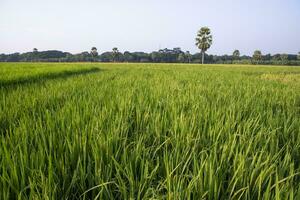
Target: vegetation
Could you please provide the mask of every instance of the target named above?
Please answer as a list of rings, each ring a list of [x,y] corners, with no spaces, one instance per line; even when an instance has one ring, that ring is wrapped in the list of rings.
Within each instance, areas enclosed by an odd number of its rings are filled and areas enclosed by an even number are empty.
[[[212,44],[212,37],[210,29],[207,27],[203,27],[198,31],[196,39],[196,46],[201,50],[202,58],[202,64],[204,64],[204,56],[205,52],[209,49]]]
[[[112,54],[113,62],[115,62],[119,60],[119,51],[117,47],[114,47],[112,50]]]
[[[265,67],[221,65],[206,66],[178,64],[115,64],[82,63],[78,64],[20,63],[0,63],[0,199],[202,199],[300,199],[300,67]]]
[[[260,50],[256,50],[253,55],[253,59],[256,61],[261,61],[262,59],[262,54]]]
[[[202,54],[198,53],[192,54],[188,51],[184,51],[179,48],[167,49],[167,48],[149,53],[141,52],[132,52],[126,51],[122,53],[117,48],[112,51],[99,54],[95,46],[93,51],[86,51],[78,54],[74,54],[54,50],[48,51],[38,51],[37,49],[31,52],[24,53],[0,54],[0,62],[143,62],[166,63],[202,63]],[[278,65],[300,65],[300,55],[285,54],[281,54],[269,55],[271,54],[261,55],[261,60],[257,60],[249,56],[241,55],[223,55],[221,56],[204,54],[205,62],[211,64],[255,64]],[[235,53],[239,52],[237,49]],[[281,59],[283,55],[284,59]]]
[[[240,51],[239,50],[235,50],[233,53],[233,59],[235,60],[239,60],[240,58]]]
[[[96,47],[92,47],[91,52],[92,53],[90,53],[93,59],[91,60],[95,61],[95,60],[98,55],[97,48]]]

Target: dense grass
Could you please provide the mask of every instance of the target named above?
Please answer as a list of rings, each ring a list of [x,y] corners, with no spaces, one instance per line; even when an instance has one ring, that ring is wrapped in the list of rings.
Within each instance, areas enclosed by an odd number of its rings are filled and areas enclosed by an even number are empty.
[[[9,64],[0,64],[0,199],[171,199],[300,199],[300,68],[292,67],[216,66],[153,64]]]

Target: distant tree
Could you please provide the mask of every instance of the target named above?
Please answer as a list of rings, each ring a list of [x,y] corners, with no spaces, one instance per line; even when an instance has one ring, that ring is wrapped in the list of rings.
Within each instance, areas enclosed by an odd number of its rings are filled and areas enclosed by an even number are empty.
[[[281,53],[280,58],[282,61],[287,61],[288,59],[288,54],[282,54]]]
[[[117,47],[114,47],[112,50],[112,55],[114,63],[115,62],[118,60],[119,51]]]
[[[96,47],[92,47],[91,49],[91,53],[93,60],[94,62],[95,60],[95,59],[98,55],[97,48]]]
[[[0,54],[0,62],[5,62],[6,61],[6,57],[8,57],[4,54]]]
[[[175,47],[177,48],[173,48],[173,50],[171,50],[172,53],[177,54],[184,53],[182,52],[180,47]]]
[[[31,61],[35,61],[38,60],[38,49],[37,48],[33,48],[33,51],[30,57],[32,57],[30,59]]]
[[[298,52],[297,59],[300,60],[300,52]]]
[[[238,60],[240,56],[240,51],[239,50],[235,50],[233,53],[233,59]]]
[[[198,32],[196,38],[196,46],[201,50],[202,58],[202,64],[204,64],[204,58],[205,52],[209,49],[212,44],[212,37],[210,29],[207,27],[202,27]]]
[[[213,62],[216,63],[218,62],[219,58],[219,56],[215,55],[213,55]]]
[[[134,58],[130,52],[126,51],[125,50],[123,57],[125,62],[133,62],[134,60]]]
[[[112,56],[112,52],[105,52],[101,54],[100,57],[101,61],[104,62],[112,62],[113,60]]]
[[[151,54],[146,53],[142,52],[133,52],[132,54],[134,57],[136,62],[149,62],[153,59],[151,59]]]
[[[162,57],[160,52],[152,52],[150,55],[152,62],[161,62],[161,59]]]
[[[181,51],[181,48],[175,48],[171,49],[165,48],[163,49],[161,49],[158,51],[161,62],[165,62],[170,63],[177,62],[178,60],[179,53],[180,54],[185,52]]]
[[[185,54],[184,53],[180,53],[178,56],[177,61],[181,63],[184,63],[185,61]]]
[[[253,59],[256,61],[260,61],[262,58],[262,54],[260,50],[256,50],[255,52],[254,50]]]
[[[190,63],[191,62],[192,56],[189,51],[186,51],[185,56],[186,54],[187,62]]]
[[[272,60],[277,61],[279,61],[281,59],[280,54],[276,54],[272,56]]]
[[[267,54],[262,57],[264,59],[262,60],[269,61],[270,61],[272,57],[271,54]]]
[[[9,54],[6,60],[8,62],[19,62],[20,60],[20,53],[12,53],[14,54]]]
[[[43,59],[45,61],[48,59],[53,59],[51,60],[61,58],[67,57],[66,56],[68,53],[56,50],[48,50],[46,51],[42,51],[38,52],[38,55],[39,59]]]

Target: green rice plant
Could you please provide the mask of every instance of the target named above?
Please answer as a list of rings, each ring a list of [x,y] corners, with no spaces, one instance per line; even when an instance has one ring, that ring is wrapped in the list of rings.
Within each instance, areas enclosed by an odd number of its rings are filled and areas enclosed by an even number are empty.
[[[69,63],[0,63],[0,199],[300,199],[300,68],[275,66],[199,65],[187,64]]]

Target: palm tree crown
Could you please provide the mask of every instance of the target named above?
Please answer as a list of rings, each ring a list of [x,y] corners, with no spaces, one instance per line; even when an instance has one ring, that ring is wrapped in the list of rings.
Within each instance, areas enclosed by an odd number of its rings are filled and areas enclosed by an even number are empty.
[[[210,29],[207,27],[203,27],[198,31],[196,39],[196,46],[201,50],[202,56],[202,64],[204,61],[204,53],[209,49],[212,44],[212,37]]]
[[[235,59],[239,59],[240,55],[240,51],[239,50],[235,50],[233,53],[233,58]]]

